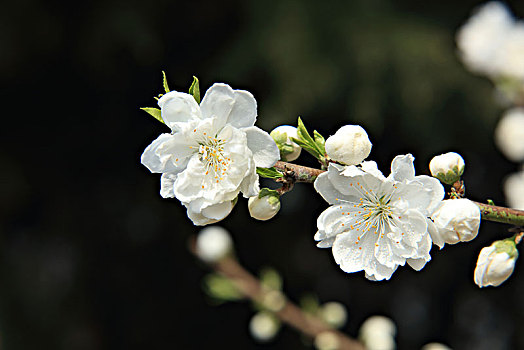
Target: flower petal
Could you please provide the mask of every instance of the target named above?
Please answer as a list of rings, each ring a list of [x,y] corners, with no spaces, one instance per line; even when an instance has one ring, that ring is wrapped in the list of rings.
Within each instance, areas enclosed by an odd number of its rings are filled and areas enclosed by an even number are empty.
[[[176,173],[163,173],[161,177],[161,188],[160,193],[163,198],[173,198],[175,197],[174,188],[174,183],[176,179],[177,175]]]
[[[405,155],[400,155],[395,157],[392,162],[391,167],[391,174],[388,176],[396,181],[401,182],[405,180],[412,180],[415,176],[415,171],[413,163],[414,157],[410,154]]]
[[[244,128],[253,126],[255,123],[257,115],[257,104],[255,99],[252,94],[247,91],[243,90],[234,90],[234,104],[227,120],[227,123],[237,128]]]
[[[257,196],[260,190],[259,181],[259,177],[256,171],[256,167],[252,164],[249,174],[246,175],[240,185],[240,190],[245,198],[254,197],[252,196]]]
[[[235,104],[235,94],[233,90],[229,85],[220,83],[214,83],[206,92],[201,102],[200,107],[203,118],[210,118],[215,117],[217,120],[217,126],[221,127],[226,124],[234,104]]]
[[[164,95],[157,101],[161,109],[161,115],[166,125],[173,129],[174,123],[181,122],[186,122],[192,119],[197,119],[201,118],[200,108],[193,96],[186,93],[172,91]]]
[[[242,130],[245,131],[247,138],[247,146],[252,152],[256,167],[261,167],[268,168],[273,166],[280,158],[280,152],[275,142],[268,133],[255,126],[251,126]]]
[[[177,134],[173,135],[169,134],[162,134],[146,148],[141,157],[141,163],[154,173],[177,172],[182,171],[186,166],[189,158],[194,152],[194,150],[189,148],[187,141],[182,135]]]
[[[232,201],[225,201],[225,202],[214,204],[207,207],[202,210],[202,215],[203,215],[208,218],[216,220],[221,220],[228,216],[232,210],[233,206]]]
[[[330,181],[328,172],[324,172],[318,176],[314,183],[314,187],[317,192],[330,204],[338,204],[341,200],[350,202],[352,201],[356,201],[356,198],[353,196],[349,196],[342,193],[336,188],[334,186],[332,182]]]

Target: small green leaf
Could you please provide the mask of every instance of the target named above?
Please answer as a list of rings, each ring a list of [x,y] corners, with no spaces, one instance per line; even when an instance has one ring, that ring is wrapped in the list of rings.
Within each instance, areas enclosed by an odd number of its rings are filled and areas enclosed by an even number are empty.
[[[166,93],[170,92],[170,90],[168,86],[166,75],[164,71],[162,71],[163,77],[163,86]]]
[[[222,303],[228,301],[234,301],[239,300],[243,298],[242,294],[230,280],[224,277],[217,274],[210,274],[205,276],[202,282],[202,286],[207,295],[213,299],[216,303]]]
[[[193,77],[193,81],[189,89],[189,94],[191,94],[194,98],[199,105],[201,100],[200,97],[199,80],[194,75]]]
[[[494,206],[495,204],[493,200],[489,199],[487,199],[487,203],[490,205]]]
[[[283,283],[282,278],[278,272],[275,269],[271,268],[264,268],[260,273],[260,280],[263,285],[274,290],[279,290],[279,292],[282,288]]]
[[[294,142],[318,159],[322,159],[323,155],[319,152],[314,143],[313,144],[306,142],[301,139],[291,138],[293,142]]]
[[[256,171],[259,176],[266,178],[270,178],[275,179],[283,177],[283,174],[274,168],[275,167],[269,168],[265,168],[257,167]]]
[[[300,139],[309,144],[314,144],[314,140],[313,139],[309,134],[302,121],[300,117],[298,117],[298,123],[297,132]]]
[[[143,110],[152,116],[159,121],[165,124],[161,116],[161,110],[157,108],[153,108],[147,107],[145,108],[141,108],[139,109]]]
[[[315,130],[314,131],[314,139],[315,143],[319,149],[322,153],[323,154],[325,154],[325,141],[324,137]]]
[[[279,195],[277,191],[276,190],[272,190],[268,188],[262,188],[259,193],[258,196],[258,198],[262,198],[266,196],[275,196],[279,197]]]

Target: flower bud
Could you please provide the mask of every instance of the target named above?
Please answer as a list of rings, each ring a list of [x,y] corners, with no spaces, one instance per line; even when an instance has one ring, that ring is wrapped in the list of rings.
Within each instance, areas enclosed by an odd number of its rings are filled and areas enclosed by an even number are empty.
[[[511,161],[519,162],[524,160],[524,108],[513,108],[505,113],[499,122],[495,130],[495,142],[504,155]]]
[[[451,348],[443,344],[434,342],[433,343],[429,343],[425,345],[420,349],[422,350],[452,350]]]
[[[463,158],[458,154],[454,152],[449,152],[444,154],[433,157],[429,165],[430,171],[433,177],[438,178],[442,182],[448,184],[452,184],[459,180],[464,171],[465,165]]]
[[[317,335],[314,340],[314,344],[316,349],[321,350],[336,350],[340,348],[340,341],[337,335],[332,332],[326,331],[324,331]]]
[[[396,348],[395,339],[394,339],[396,332],[396,327],[392,320],[383,316],[370,316],[362,325],[359,331],[359,338],[368,350],[392,350]]]
[[[321,306],[320,312],[323,320],[324,320],[330,325],[335,328],[339,328],[343,326],[346,322],[347,318],[347,313],[346,309],[344,305],[338,302],[328,302]]]
[[[270,134],[276,143],[280,151],[280,156],[283,161],[292,161],[298,158],[301,152],[302,148],[297,144],[291,140],[291,137],[298,139],[297,128],[292,126],[287,125],[283,125],[274,129]]]
[[[455,244],[461,241],[469,241],[473,239],[477,236],[480,224],[481,214],[478,206],[468,199],[463,198],[461,199],[453,199],[443,200],[437,210],[433,213],[432,218],[438,231],[432,238],[434,243],[442,248],[444,243]]]
[[[280,328],[280,324],[278,320],[271,314],[267,312],[259,312],[252,317],[249,324],[249,329],[252,336],[257,340],[263,342],[269,341],[274,338]]]
[[[495,241],[491,246],[483,248],[480,253],[478,259],[474,273],[474,281],[479,287],[494,286],[498,286],[504,282],[512,274],[518,254],[515,243],[512,239],[507,239],[505,240]]]
[[[356,165],[361,163],[370,153],[372,145],[365,130],[361,126],[355,125],[347,125],[342,127],[333,135],[328,138],[325,143],[325,149],[328,156],[335,161],[347,165]]]
[[[208,263],[213,263],[223,258],[231,252],[233,248],[232,240],[227,230],[219,226],[211,226],[201,230],[198,235],[196,241],[196,253],[199,258]]]
[[[281,206],[279,196],[275,191],[268,190],[263,189],[258,196],[250,197],[248,201],[248,207],[250,215],[254,218],[258,220],[268,220],[274,217],[279,211]]]

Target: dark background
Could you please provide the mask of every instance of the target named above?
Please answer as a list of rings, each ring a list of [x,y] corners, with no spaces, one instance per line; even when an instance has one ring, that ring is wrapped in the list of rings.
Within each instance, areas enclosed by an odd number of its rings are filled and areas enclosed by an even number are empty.
[[[271,344],[261,345],[251,339],[246,328],[253,311],[247,302],[210,306],[201,288],[201,278],[209,271],[186,251],[188,237],[197,232],[177,200],[163,200],[159,194],[159,175],[149,173],[138,161],[144,148],[167,128],[137,108],[155,105],[154,96],[162,92],[161,71],[166,70],[171,88],[186,92],[194,74],[200,78],[202,93],[215,81],[253,92],[260,106],[257,125],[268,131],[280,124],[295,124],[299,114],[310,129],[317,129],[327,137],[346,123],[360,124],[367,129],[374,146],[370,156],[386,174],[394,155],[413,152],[418,173],[428,174],[427,164],[433,155],[453,150],[461,153],[466,161],[465,179],[469,198],[503,204],[502,179],[519,166],[506,160],[493,145],[493,129],[503,109],[495,103],[491,82],[467,72],[455,54],[454,33],[479,2],[473,1],[257,1],[96,1],[72,2],[24,0],[3,4],[0,16],[0,74],[2,95],[0,237],[0,349],[307,349],[300,336],[286,326]],[[284,292],[294,301],[306,292],[315,292],[321,302],[339,300],[348,307],[349,321],[343,330],[355,337],[362,322],[373,313],[390,316],[398,326],[398,349],[416,349],[431,341],[444,342],[456,349],[524,349],[524,283],[520,276],[521,260],[513,277],[499,288],[478,289],[473,282],[473,270],[480,248],[507,234],[507,226],[485,222],[476,241],[432,250],[432,261],[419,273],[400,267],[389,282],[373,283],[365,280],[362,273],[347,275],[336,266],[329,250],[316,249],[313,239],[318,214],[328,206],[308,185],[300,185],[284,197],[280,214],[268,223],[250,220],[244,198],[221,224],[232,232],[240,260],[252,272],[271,265],[284,276]],[[515,0],[508,4],[517,15],[524,16],[524,3]],[[304,165],[315,165],[307,154],[297,160]]]

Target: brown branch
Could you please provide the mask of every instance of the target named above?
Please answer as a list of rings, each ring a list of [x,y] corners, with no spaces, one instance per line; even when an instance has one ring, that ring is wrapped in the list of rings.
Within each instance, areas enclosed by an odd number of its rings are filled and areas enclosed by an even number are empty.
[[[473,202],[480,208],[483,220],[498,222],[503,223],[520,226],[524,226],[524,211],[505,207],[496,206],[477,202]],[[324,172],[323,170],[302,166],[279,161],[275,166],[275,168],[285,171],[285,176],[291,177],[294,179],[286,181],[313,183],[320,174]]]
[[[283,306],[277,310],[272,312],[283,322],[286,323],[307,336],[313,339],[320,334],[325,332],[329,332],[337,336],[340,350],[365,350],[362,344],[328,325],[321,320],[311,315],[305,313],[297,306],[286,298],[284,298]],[[260,281],[241,266],[235,258],[231,257],[226,257],[213,264],[209,264],[215,271],[230,280],[244,296],[259,304],[264,305],[265,297],[269,291],[266,287],[263,287]],[[191,252],[196,255],[194,241],[190,245]]]

